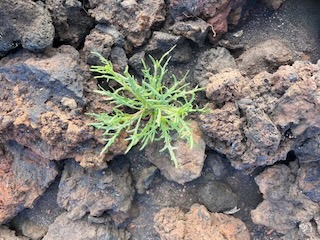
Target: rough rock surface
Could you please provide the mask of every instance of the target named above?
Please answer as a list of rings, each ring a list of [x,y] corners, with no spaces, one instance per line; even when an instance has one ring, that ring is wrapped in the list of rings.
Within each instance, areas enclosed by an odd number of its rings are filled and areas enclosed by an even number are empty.
[[[79,47],[82,43],[85,37],[94,24],[93,19],[88,16],[82,4],[85,1],[73,0],[66,1],[64,0],[45,0],[46,7],[51,14],[53,22],[55,28],[56,38],[61,42],[65,44],[69,44],[75,47]]]
[[[17,0],[2,0],[0,3],[0,56],[5,55],[7,51],[17,48],[21,43],[22,47],[35,52],[41,51],[53,44],[54,32],[54,27],[49,12],[41,5],[30,0],[23,1]]]
[[[89,0],[90,5],[91,9],[90,8],[89,12],[93,18],[99,23],[104,23],[114,25],[126,38],[131,44],[135,47],[141,46],[145,41],[151,34],[151,30],[150,29],[154,24],[163,22],[165,20],[166,10],[165,11],[166,6],[163,0],[140,0],[138,4],[136,0],[126,0],[122,1],[112,0],[107,2],[103,2],[99,0]]]
[[[120,140],[108,154],[99,155],[103,142],[99,132],[87,125],[94,120],[82,113],[85,106],[87,112],[96,112],[107,111],[111,110],[98,95],[90,93],[96,88],[93,81],[88,92],[85,80],[87,70],[79,58],[79,53],[70,46],[63,46],[57,49],[48,50],[45,55],[40,56],[22,51],[17,53],[11,57],[3,58],[0,62],[0,85],[3,90],[0,94],[0,133],[2,137],[1,141],[15,140],[20,144],[28,148],[44,159],[57,160],[68,158],[74,158],[84,167],[105,168],[107,160],[111,160],[115,154],[123,152],[126,146],[126,142]],[[87,98],[91,103],[86,106]]]
[[[298,162],[292,162],[291,166],[281,165],[276,165],[267,169],[258,176],[255,179],[263,195],[264,201],[254,210],[250,212],[254,223],[264,225],[281,233],[286,234],[293,230],[295,230],[298,224],[307,224],[319,215],[320,209],[319,203],[313,201],[307,196],[317,196],[319,193],[319,163],[317,163],[317,167],[315,171],[312,163],[303,164],[299,170]],[[317,173],[317,176],[310,176],[310,178],[305,178],[306,172]]]
[[[19,212],[25,208],[32,207],[35,200],[39,198],[54,179],[58,173],[54,163],[40,157],[28,149],[24,149],[24,147],[12,141],[6,145],[0,144],[0,224],[12,218]]]
[[[105,58],[108,59],[110,55],[113,46],[123,47],[125,43],[124,38],[120,32],[113,27],[102,24],[98,24],[86,37],[85,39],[83,51],[86,62],[90,65],[96,65],[100,64],[99,58],[91,53],[96,52],[100,54]]]
[[[202,205],[194,204],[188,213],[185,213],[178,208],[163,208],[154,217],[156,231],[159,233],[161,239],[174,239],[179,240],[190,239],[209,240],[213,239],[218,240],[250,240],[250,235],[245,225],[242,221],[231,216],[219,213],[211,213]]]
[[[246,2],[246,0],[233,1],[233,0],[216,1],[204,0],[199,1],[197,0],[169,0],[169,12],[172,18],[172,19],[180,21],[190,18],[200,17],[208,22],[212,27],[212,38],[219,36],[227,32],[228,28],[228,24],[236,25],[238,22],[241,16],[242,9]]]
[[[205,156],[205,143],[203,138],[202,133],[198,126],[196,122],[192,122],[193,136],[194,144],[191,150],[189,145],[186,141],[179,139],[172,145],[176,148],[175,152],[179,165],[180,166],[176,167],[171,163],[170,158],[168,153],[163,152],[159,153],[159,150],[163,147],[161,143],[156,143],[151,146],[147,147],[145,151],[149,161],[158,167],[163,175],[169,180],[172,180],[180,184],[184,184],[185,183],[193,180],[199,177],[201,173],[204,164]]]
[[[109,210],[126,212],[130,209],[134,191],[131,185],[131,177],[128,171],[129,166],[125,163],[114,163],[106,169],[97,171],[86,170],[81,167],[74,161],[68,161],[64,168],[59,186],[58,198],[57,200],[59,205],[69,211],[69,217],[72,219],[80,219],[87,213],[95,217],[102,215],[104,211]]]
[[[183,36],[191,40],[201,46],[203,45],[209,31],[210,27],[208,23],[201,19],[198,19],[194,21],[177,22],[169,28],[174,34]]]
[[[319,111],[319,100],[316,96],[319,91],[318,82],[320,78],[320,64],[312,64],[308,62],[297,61],[291,66],[281,66],[274,74],[263,72],[257,75],[251,80],[242,76],[238,70],[228,70],[210,77],[206,92],[207,97],[211,99],[213,104],[211,113],[200,117],[202,130],[208,135],[207,144],[216,151],[226,155],[231,161],[234,167],[241,169],[248,169],[263,165],[270,165],[278,161],[286,159],[288,152],[297,149],[309,139],[318,136],[320,132]],[[304,157],[304,161],[309,161],[305,158],[316,159],[317,151]]]
[[[2,240],[29,240],[29,238],[21,236],[16,236],[16,235],[15,231],[11,230],[8,228],[2,225],[0,225],[0,236]]]
[[[64,213],[58,217],[52,225],[50,225],[48,232],[44,237],[43,240],[62,239],[82,240],[95,239],[99,240],[108,239],[117,239],[126,240],[130,238],[130,234],[126,231],[121,229],[116,228],[109,223],[101,224],[90,223],[84,220],[79,220],[73,221],[68,218],[68,214]]]
[[[203,52],[199,57],[197,61],[194,73],[194,77],[199,85],[204,88],[208,83],[208,79],[215,74],[216,74],[227,68],[237,68],[237,66],[235,60],[228,50],[224,48],[218,47]]]
[[[242,73],[247,76],[252,77],[261,72],[266,71],[272,73],[277,70],[279,66],[293,63],[293,54],[291,50],[284,43],[279,40],[270,39],[256,45],[249,49],[239,56],[237,60],[238,66]]]

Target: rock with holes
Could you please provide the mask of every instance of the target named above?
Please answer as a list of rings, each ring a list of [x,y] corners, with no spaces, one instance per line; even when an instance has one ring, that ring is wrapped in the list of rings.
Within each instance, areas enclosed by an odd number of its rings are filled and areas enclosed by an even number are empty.
[[[213,239],[218,240],[249,240],[250,236],[249,232],[244,223],[240,220],[230,216],[220,213],[210,213],[203,205],[197,204],[193,204],[189,212],[185,213],[178,208],[163,208],[155,215],[154,220],[155,224],[154,227],[159,234],[161,239],[174,239],[178,240],[191,239],[198,239],[209,240]]]
[[[33,206],[34,202],[41,196],[58,174],[55,163],[43,158],[32,151],[17,143],[17,142],[12,141],[4,145],[0,143],[0,223],[8,221],[25,208],[29,208]]]
[[[23,48],[36,52],[42,51],[52,45],[54,37],[54,28],[51,17],[48,11],[40,2],[36,2],[29,0],[24,1],[18,0],[2,0],[0,4],[0,56],[4,55],[9,51],[16,48],[21,44]]]
[[[59,160],[69,158],[75,158],[82,166],[92,168],[106,168],[106,162],[125,149],[127,143],[121,139],[111,148],[109,153],[99,155],[104,143],[100,132],[93,129],[89,124],[93,119],[83,113],[85,106],[87,112],[107,112],[111,110],[109,106],[105,104],[99,95],[92,93],[96,86],[94,81],[86,81],[89,77],[87,68],[80,59],[78,51],[70,46],[62,46],[57,49],[50,49],[42,56],[23,51],[17,52],[14,56],[1,59],[0,64],[0,85],[3,90],[0,94],[0,133],[2,137],[1,141],[6,142],[12,140],[16,141],[44,159],[51,160]]]
[[[264,225],[281,233],[287,234],[291,231],[296,230],[298,225],[308,224],[311,221],[320,213],[320,207],[319,203],[313,200],[317,200],[319,186],[319,182],[313,178],[319,178],[319,166],[317,166],[315,171],[313,164],[304,164],[299,168],[297,161],[288,166],[281,164],[268,168],[255,178],[261,192],[262,192],[264,200],[255,210],[251,211],[252,219],[254,223]]]
[[[114,25],[121,34],[123,34],[129,42],[131,44],[135,47],[141,46],[145,43],[146,39],[150,37],[151,33],[151,27],[155,24],[163,22],[165,20],[166,10],[166,6],[164,0],[143,0],[138,2],[135,0],[126,0],[122,1],[112,0],[107,2],[103,2],[99,0],[89,0],[90,7],[89,12],[94,19],[99,23],[105,23],[109,25]]]
[[[115,212],[126,212],[130,209],[134,191],[131,185],[131,177],[128,171],[129,165],[125,163],[117,161],[111,166],[106,169],[97,171],[91,170],[86,170],[82,168],[74,161],[69,160],[66,164],[60,182],[57,201],[59,205],[69,211],[69,217],[73,219],[80,219],[87,213],[94,217],[102,215],[104,211],[111,210]]]

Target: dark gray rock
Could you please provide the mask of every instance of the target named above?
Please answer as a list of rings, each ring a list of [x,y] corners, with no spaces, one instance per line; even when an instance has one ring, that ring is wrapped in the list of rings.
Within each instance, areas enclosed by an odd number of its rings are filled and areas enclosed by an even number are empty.
[[[71,45],[76,48],[81,45],[85,37],[94,25],[93,19],[87,14],[83,5],[84,1],[74,0],[64,1],[66,0],[46,0],[45,3],[46,7],[51,14],[53,22],[55,29],[56,39],[65,44]]]
[[[313,201],[319,203],[320,203],[320,161],[315,162],[302,164],[298,172],[298,178],[297,176],[298,185],[302,192],[307,196]]]
[[[311,181],[305,177],[314,175],[313,171],[310,172],[302,168],[298,170],[298,166],[297,162],[292,162],[290,166],[282,165],[275,165],[269,168],[268,168],[255,178],[260,190],[263,195],[264,201],[258,205],[256,209],[250,212],[254,223],[263,225],[282,233],[286,234],[295,229],[297,229],[298,223],[307,223],[315,218],[320,211],[320,205],[312,200],[302,192],[304,188],[306,193],[311,193],[310,191],[317,193],[318,181],[320,180]],[[317,195],[311,194],[311,198]],[[312,167],[312,165],[307,164],[306,166]]]
[[[98,57],[91,52],[96,52],[100,54],[105,58],[108,59],[111,53],[111,49],[114,47],[117,49],[123,47],[125,43],[124,38],[121,33],[117,31],[114,27],[102,24],[98,24],[86,37],[84,44],[83,52],[87,63],[90,65],[96,65],[101,64]],[[113,50],[122,53],[118,58],[124,59],[126,58],[123,50]],[[124,63],[120,64],[124,66]]]
[[[199,193],[199,203],[204,205],[209,211],[214,212],[221,212],[226,211],[232,209],[238,205],[238,198],[236,194],[232,192],[232,191],[228,185],[214,181],[211,181],[206,185],[198,189]]]
[[[144,50],[151,53],[156,51],[165,52],[167,51],[175,45],[181,44],[184,40],[184,38],[180,36],[178,36],[168,33],[158,31],[154,31],[151,38],[146,46]]]
[[[152,167],[144,168],[141,172],[141,173],[138,177],[135,187],[136,187],[138,193],[141,194],[145,193],[146,190],[150,188],[155,177],[155,175],[158,169],[154,166],[150,166]]]
[[[25,208],[29,208],[33,206],[35,201],[41,196],[58,174],[55,163],[42,158],[23,146],[18,144],[14,141],[10,141],[4,145],[0,143],[0,150],[1,148],[0,158],[0,224],[12,218]]]
[[[208,23],[201,19],[198,19],[194,21],[177,22],[169,28],[174,34],[183,36],[191,40],[201,46],[203,45],[208,33],[210,26]]]
[[[209,78],[227,68],[237,68],[237,66],[233,57],[228,50],[224,48],[219,47],[217,48],[213,48],[202,53],[199,57],[197,61],[194,73],[194,76],[196,80],[201,87],[205,87],[209,82]]]
[[[112,48],[110,55],[110,60],[113,64],[114,70],[122,73],[124,72],[128,65],[128,59],[124,50],[122,47],[120,47],[116,46]]]
[[[319,135],[312,138],[310,138],[301,143],[296,147],[295,146],[294,152],[296,156],[299,160],[301,162],[307,162],[320,161],[320,144],[319,146],[320,139],[320,135]]]
[[[118,229],[109,223],[100,224],[90,223],[85,220],[79,220],[73,221],[68,218],[68,214],[64,213],[58,217],[52,225],[50,225],[48,232],[44,237],[43,240],[61,239],[84,240],[92,239],[99,240],[127,240],[130,238],[130,234],[126,230]]]
[[[58,198],[57,200],[59,205],[69,211],[69,217],[73,219],[80,219],[87,213],[95,217],[102,215],[104,211],[108,210],[127,212],[130,208],[132,199],[134,194],[134,190],[131,185],[131,177],[128,171],[129,165],[118,160],[113,165],[106,169],[97,171],[87,171],[81,167],[74,161],[71,160],[66,162],[62,175],[59,187]]]
[[[127,41],[135,47],[141,46],[145,43],[146,39],[150,37],[151,33],[151,28],[154,24],[163,22],[165,20],[166,10],[166,6],[164,0],[143,0],[138,3],[134,0],[127,0],[123,1],[113,0],[107,2],[103,2],[99,0],[89,0],[90,8],[92,8],[88,10],[91,16],[99,23],[101,23],[115,26],[116,29],[125,37]]]
[[[135,73],[141,76],[144,74],[141,71],[143,67],[141,60],[145,60],[145,57],[146,55],[144,51],[140,51],[142,52],[135,53],[132,57],[129,58],[128,63],[130,66],[131,67],[134,69]]]
[[[4,0],[0,2],[0,27],[0,56],[5,55],[7,51],[14,49],[21,44],[23,48],[36,52],[42,51],[53,43],[54,33],[54,27],[49,12],[40,4],[30,0],[25,1],[13,0]]]

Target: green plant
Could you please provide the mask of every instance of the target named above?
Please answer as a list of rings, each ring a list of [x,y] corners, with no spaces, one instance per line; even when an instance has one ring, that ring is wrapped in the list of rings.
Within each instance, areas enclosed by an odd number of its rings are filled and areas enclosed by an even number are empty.
[[[113,80],[120,86],[116,89],[107,90],[100,87],[100,90],[94,91],[105,97],[113,106],[113,112],[110,114],[105,113],[97,114],[92,114],[98,122],[90,124],[96,128],[103,130],[106,143],[101,153],[105,152],[115,141],[122,131],[126,131],[128,135],[127,140],[130,142],[127,148],[126,153],[139,142],[143,145],[139,148],[142,149],[149,143],[155,141],[164,141],[164,146],[160,151],[168,150],[176,168],[179,165],[174,152],[174,148],[171,144],[172,140],[172,134],[177,133],[179,137],[186,140],[192,148],[193,144],[192,131],[189,124],[185,119],[188,114],[194,112],[204,112],[205,108],[194,107],[195,93],[203,89],[197,87],[188,91],[188,85],[185,81],[187,74],[179,82],[174,74],[172,76],[173,82],[169,87],[162,84],[167,71],[168,62],[170,61],[169,53],[174,49],[172,48],[161,57],[159,61],[150,56],[149,57],[153,65],[152,72],[143,59],[142,61],[143,67],[142,71],[144,76],[140,84],[128,71],[128,67],[125,71],[123,75],[114,71],[112,63],[97,53],[95,53],[104,65],[102,66],[92,66],[90,70],[100,75],[94,77],[108,81]]]

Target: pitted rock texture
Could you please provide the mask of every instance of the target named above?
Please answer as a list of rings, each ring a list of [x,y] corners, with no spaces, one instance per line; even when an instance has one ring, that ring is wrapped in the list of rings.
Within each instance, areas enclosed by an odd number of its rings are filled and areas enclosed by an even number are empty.
[[[202,53],[200,55],[197,61],[196,67],[195,68],[194,77],[197,82],[201,87],[205,87],[208,83],[209,78],[227,68],[237,68],[237,66],[235,60],[228,50],[226,48],[218,47],[217,48],[213,48]]]
[[[94,19],[99,23],[103,23],[108,24],[115,26],[126,38],[135,48],[142,45],[151,34],[151,28],[154,24],[163,22],[165,20],[166,10],[166,6],[163,0],[145,0],[139,1],[139,3],[135,0],[126,0],[122,1],[112,0],[107,2],[103,2],[99,0],[89,0],[90,6],[89,12]]]
[[[293,53],[286,44],[279,40],[269,39],[258,44],[249,49],[242,54],[237,59],[237,64],[242,74],[249,77],[253,77],[257,74],[261,72],[266,71],[272,73],[276,71],[279,66],[283,65],[292,64],[293,62]]]
[[[173,239],[178,240],[189,240],[193,239],[206,240],[250,240],[250,235],[245,225],[242,221],[231,216],[219,213],[210,213],[203,205],[197,204],[193,204],[189,212],[185,213],[178,208],[163,208],[155,215],[154,219],[155,223],[154,227],[159,234],[161,239],[165,240],[169,240]]]
[[[212,32],[211,37],[213,41],[217,36],[221,36],[222,34],[227,32],[228,28],[228,24],[236,25],[241,17],[242,8],[246,4],[247,0],[236,0],[238,1],[230,0],[217,1],[203,0],[169,0],[169,13],[174,21],[179,21],[186,20],[192,18],[199,17],[203,19],[209,24]]]
[[[201,46],[203,45],[208,33],[211,26],[208,23],[201,19],[198,19],[194,21],[185,21],[177,22],[169,28],[174,34],[183,36],[191,40]]]
[[[68,214],[64,213],[58,217],[52,225],[50,225],[48,232],[44,237],[43,240],[64,239],[80,240],[97,239],[95,240],[116,239],[127,240],[130,238],[130,234],[125,230],[116,228],[110,223],[101,224],[91,223],[85,220],[79,220],[73,221],[68,218]]]
[[[90,30],[94,25],[93,19],[89,17],[83,5],[84,1],[74,0],[67,0],[69,1],[61,0],[45,0],[46,7],[51,14],[53,23],[55,27],[56,38],[61,42],[65,44],[69,44],[75,47],[79,47]]]
[[[54,35],[54,28],[51,17],[47,9],[46,9],[38,3],[30,0],[23,1],[19,0],[2,0],[0,3],[0,56],[5,55],[8,51],[17,48],[21,43],[22,47],[35,52],[42,51],[53,43]]]
[[[5,145],[0,143],[0,224],[14,217],[19,212],[25,208],[32,207],[35,201],[43,194],[46,189],[55,178],[58,173],[54,163],[42,158],[31,151],[13,141]]]
[[[149,161],[160,169],[162,175],[163,175],[169,180],[171,180],[181,184],[192,181],[200,176],[204,163],[206,155],[205,154],[205,147],[206,147],[201,130],[200,131],[199,127],[196,122],[192,122],[191,124],[194,143],[192,149],[187,142],[181,139],[177,139],[172,146],[176,148],[174,151],[179,164],[176,168],[170,159],[169,154],[164,152],[158,152],[163,147],[161,142],[156,143],[151,146],[147,147],[145,151]]]
[[[320,209],[320,204],[312,200],[312,197],[317,196],[319,191],[319,165],[317,162],[317,167],[315,171],[312,163],[303,164],[299,169],[297,161],[296,162],[292,162],[290,166],[282,165],[276,165],[268,168],[259,175],[255,179],[263,196],[264,200],[255,210],[251,211],[252,219],[254,223],[264,225],[281,233],[286,234],[297,229],[298,224],[302,225],[314,220],[319,215]],[[306,177],[306,172],[317,173],[315,175],[310,178]]]
[[[91,93],[97,87],[91,82],[89,93],[86,85],[87,69],[79,58],[79,53],[73,48],[69,46],[63,46],[57,49],[48,50],[45,55],[40,56],[22,51],[17,53],[11,57],[0,59],[0,86],[4,91],[0,91],[0,133],[2,137],[1,141],[15,140],[20,144],[28,148],[44,159],[57,160],[68,158],[74,158],[84,167],[106,168],[106,161],[111,160],[115,154],[123,152],[126,146],[126,142],[119,140],[107,154],[98,155],[104,143],[99,132],[87,125],[94,120],[83,114],[84,108],[89,112],[108,112],[111,108],[104,103],[98,95]],[[86,107],[86,97],[91,101]]]
[[[134,191],[131,185],[131,176],[128,171],[129,165],[126,163],[119,163],[120,159],[106,169],[97,171],[90,170],[86,170],[79,166],[75,161],[69,160],[66,164],[62,174],[61,180],[59,186],[58,198],[57,199],[59,205],[69,211],[69,217],[73,219],[80,219],[87,213],[94,217],[101,216],[105,210],[112,210],[116,212],[126,212],[130,209]]]
[[[278,161],[285,160],[289,151],[299,150],[308,139],[318,136],[320,132],[320,124],[318,116],[320,112],[319,92],[320,64],[312,64],[308,62],[297,61],[291,66],[281,66],[274,74],[263,72],[251,79],[242,76],[239,70],[226,70],[210,77],[206,92],[207,97],[212,100],[212,109],[209,114],[200,116],[200,125],[202,129],[208,136],[207,141],[208,146],[221,153],[226,155],[237,169],[251,169],[263,165],[270,165]],[[312,161],[317,159],[317,151],[304,157],[304,161]],[[310,156],[310,160],[305,159]]]

